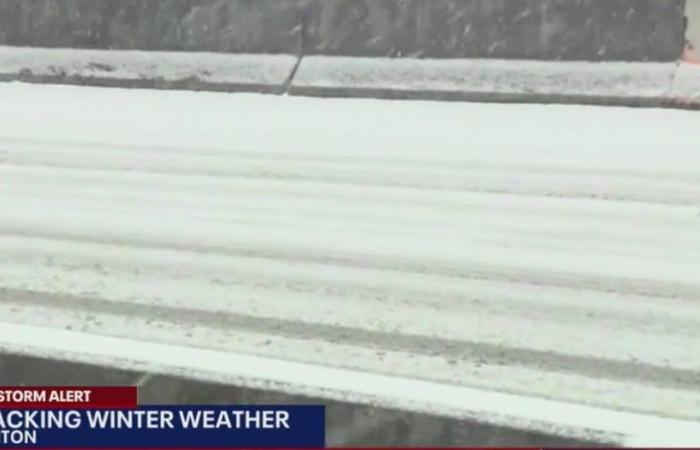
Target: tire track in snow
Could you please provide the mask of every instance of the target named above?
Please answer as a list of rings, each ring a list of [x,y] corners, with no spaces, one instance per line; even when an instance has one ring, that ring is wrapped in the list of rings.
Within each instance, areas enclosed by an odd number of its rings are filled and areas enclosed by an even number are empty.
[[[458,265],[438,262],[428,264],[411,259],[399,258],[366,257],[362,254],[346,255],[330,252],[319,253],[250,246],[211,246],[192,243],[159,242],[131,239],[104,238],[100,236],[72,235],[64,233],[30,233],[0,226],[0,235],[27,238],[55,239],[70,242],[92,243],[109,246],[170,250],[208,254],[238,256],[296,263],[307,263],[340,267],[361,268],[421,275],[435,275],[458,279],[485,280],[575,289],[583,289],[596,292],[664,298],[674,298],[700,301],[700,283],[696,284],[594,275],[556,271],[541,271],[519,267],[495,267],[483,264],[466,263]]]
[[[116,315],[146,317],[180,324],[187,323],[200,323],[212,328],[233,329],[311,340],[322,340],[332,343],[357,345],[378,350],[387,350],[479,361],[485,364],[525,366],[543,370],[643,383],[666,388],[694,390],[700,388],[700,369],[696,371],[590,357],[580,357],[554,352],[544,352],[501,345],[450,340],[426,336],[392,333],[385,333],[341,326],[332,326],[316,323],[308,323],[225,312],[148,304],[137,304],[85,297],[34,291],[0,288],[0,302],[26,306],[30,305],[79,311],[86,313],[104,313]]]

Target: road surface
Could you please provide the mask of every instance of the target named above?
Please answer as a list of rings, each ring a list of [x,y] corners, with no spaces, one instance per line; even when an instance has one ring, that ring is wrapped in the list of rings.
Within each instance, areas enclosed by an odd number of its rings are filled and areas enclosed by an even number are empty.
[[[564,106],[452,104],[429,102],[312,99],[249,95],[0,84],[0,311],[2,322],[228,352],[477,389],[689,421],[700,421],[700,118],[696,112]]]

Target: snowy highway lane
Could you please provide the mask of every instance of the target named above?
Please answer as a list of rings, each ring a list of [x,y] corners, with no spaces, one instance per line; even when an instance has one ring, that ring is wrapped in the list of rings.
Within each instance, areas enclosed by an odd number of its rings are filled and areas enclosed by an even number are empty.
[[[223,94],[0,84],[0,311],[2,321],[248,354],[695,421],[700,420],[700,118],[697,112],[564,106],[456,104],[362,100],[332,100]]]

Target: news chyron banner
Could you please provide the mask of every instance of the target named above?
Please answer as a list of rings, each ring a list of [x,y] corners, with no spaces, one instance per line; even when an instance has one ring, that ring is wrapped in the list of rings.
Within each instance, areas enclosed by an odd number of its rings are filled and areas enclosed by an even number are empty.
[[[0,387],[0,448],[84,449],[91,448],[110,449],[147,448],[154,449],[201,448],[323,448],[325,444],[325,407],[320,405],[288,406],[173,406],[139,405],[136,387]]]

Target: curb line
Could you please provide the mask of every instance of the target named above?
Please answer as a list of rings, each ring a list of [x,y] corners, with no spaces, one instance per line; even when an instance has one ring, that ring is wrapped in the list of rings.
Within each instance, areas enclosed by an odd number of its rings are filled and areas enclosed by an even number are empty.
[[[118,51],[0,47],[0,81],[124,88],[254,93],[318,97],[393,99],[464,102],[561,104],[700,109],[700,65],[685,62],[671,63],[603,63],[485,60],[444,60],[305,56],[303,38],[297,55],[238,55],[162,52]]]

